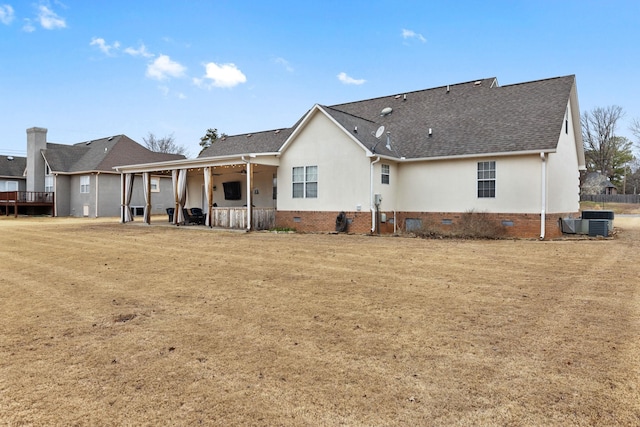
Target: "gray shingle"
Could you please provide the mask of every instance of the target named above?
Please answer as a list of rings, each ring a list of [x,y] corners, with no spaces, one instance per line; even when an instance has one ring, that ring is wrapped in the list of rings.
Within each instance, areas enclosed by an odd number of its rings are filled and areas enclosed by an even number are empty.
[[[561,130],[565,112],[575,80],[575,75],[566,76],[498,87],[496,78],[489,78],[434,88],[354,102],[320,107],[371,151],[375,146],[375,153],[398,157],[415,158],[426,158],[526,151],[548,150],[556,148]],[[246,153],[276,152],[300,122],[288,129],[282,129],[277,133],[270,131],[232,136],[216,143],[202,153],[199,157],[230,155]],[[381,126],[385,126],[385,134],[377,141],[372,134]],[[392,151],[386,149],[387,131],[390,136]],[[392,112],[387,115],[380,115],[385,107],[392,107]]]
[[[384,125],[386,130],[391,133],[392,145],[400,155],[409,158],[438,157],[553,149],[557,145],[568,100],[575,80],[574,76],[562,77],[500,87],[492,84],[496,79],[485,79],[450,86],[448,93],[446,86],[420,91],[404,94],[351,103],[332,106],[331,110],[342,111]],[[380,116],[384,107],[392,107],[392,113],[385,116]],[[334,116],[342,124],[343,118]],[[430,127],[433,133],[429,137]]]
[[[124,135],[118,135],[111,137],[83,142],[72,145],[67,145],[48,143],[44,155],[52,171],[56,172],[77,173],[87,171],[104,171],[113,172],[113,167],[126,165],[184,159],[184,156],[180,155],[152,152]]]
[[[26,157],[10,156],[0,155],[0,177],[7,178],[23,178],[23,175],[26,168]]]
[[[230,136],[220,139],[202,152],[198,157],[212,157],[230,155],[254,153],[260,153],[277,152],[296,127],[285,129],[278,129],[253,133]]]

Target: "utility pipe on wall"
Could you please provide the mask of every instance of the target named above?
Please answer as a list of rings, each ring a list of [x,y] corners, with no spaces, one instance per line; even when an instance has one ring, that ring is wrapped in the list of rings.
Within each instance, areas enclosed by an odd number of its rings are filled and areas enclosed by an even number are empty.
[[[372,161],[370,167],[370,200],[371,222],[372,222],[371,233],[374,233],[376,230],[375,217],[376,217],[375,213],[374,202],[374,165],[382,159],[378,156],[376,160]]]
[[[251,230],[252,219],[251,215],[252,211],[251,204],[252,204],[251,197],[251,165],[250,160],[245,159],[245,156],[241,156],[242,161],[246,163],[246,188],[247,210],[247,222],[246,229]]]
[[[546,225],[546,157],[544,152],[540,152],[541,163],[541,203],[540,238],[542,241],[545,237]]]

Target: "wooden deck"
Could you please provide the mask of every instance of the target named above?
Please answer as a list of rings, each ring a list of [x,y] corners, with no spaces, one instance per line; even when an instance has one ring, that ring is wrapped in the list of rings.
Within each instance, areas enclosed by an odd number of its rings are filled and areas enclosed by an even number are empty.
[[[53,192],[12,191],[0,192],[0,207],[7,217],[11,211],[16,218],[20,210],[26,214],[33,214],[42,211],[48,211],[52,217],[56,215],[54,207],[55,195]]]

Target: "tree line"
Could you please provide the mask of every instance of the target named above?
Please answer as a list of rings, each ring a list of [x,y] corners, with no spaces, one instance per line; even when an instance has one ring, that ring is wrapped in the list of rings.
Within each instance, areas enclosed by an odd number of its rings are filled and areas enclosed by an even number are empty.
[[[584,112],[581,116],[581,126],[587,172],[597,172],[608,179],[617,189],[618,193],[625,194],[637,194],[640,190],[640,160],[634,153],[634,142],[618,134],[618,124],[625,114],[624,110],[619,106],[613,105],[606,107],[597,107],[589,111]],[[640,121],[637,117],[631,123],[629,130],[636,139],[637,148],[640,148]]]

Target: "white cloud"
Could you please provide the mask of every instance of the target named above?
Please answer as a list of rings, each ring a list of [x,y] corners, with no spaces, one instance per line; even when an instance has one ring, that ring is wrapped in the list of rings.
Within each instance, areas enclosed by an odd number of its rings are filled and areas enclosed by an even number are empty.
[[[344,72],[342,72],[337,75],[337,77],[341,82],[345,84],[356,85],[360,85],[365,83],[367,81],[364,79],[355,79],[349,76]]]
[[[171,60],[169,56],[165,55],[159,55],[153,62],[148,65],[146,75],[151,78],[159,80],[164,80],[170,77],[183,77],[187,68],[177,62]]]
[[[65,19],[60,17],[54,12],[45,5],[40,5],[38,8],[39,12],[38,14],[38,18],[42,27],[50,30],[55,29],[66,28],[66,23]]]
[[[230,88],[247,81],[246,76],[233,63],[221,64],[219,65],[210,61],[210,63],[205,64],[205,68],[206,72],[203,78],[194,78],[193,81],[196,85],[210,88],[213,87]],[[212,81],[207,86],[204,79],[208,79]]]
[[[23,29],[23,31],[30,33],[35,31],[36,29],[31,20],[31,19],[26,18],[24,19],[25,23],[22,29]]]
[[[106,43],[106,41],[102,38],[93,37],[90,43],[91,46],[97,46],[103,53],[107,55],[111,55],[111,50],[116,50],[120,47],[120,43],[117,41],[110,45]]]
[[[282,65],[285,69],[285,70],[289,72],[293,72],[294,70],[293,68],[287,60],[281,57],[277,57],[279,58],[275,58],[274,62],[277,64]]]
[[[14,11],[12,7],[13,6],[11,6],[7,4],[3,4],[5,5],[0,5],[0,23],[7,25],[11,24],[11,23],[15,17]]]
[[[416,33],[412,30],[404,29],[402,29],[402,37],[405,39],[410,39],[414,38],[424,43],[426,43],[426,39],[422,34]]]
[[[136,49],[132,47],[128,47],[123,51],[126,53],[132,56],[140,56],[148,58],[154,57],[154,54],[151,53],[147,51],[146,47],[144,44],[140,44],[140,48]]]

